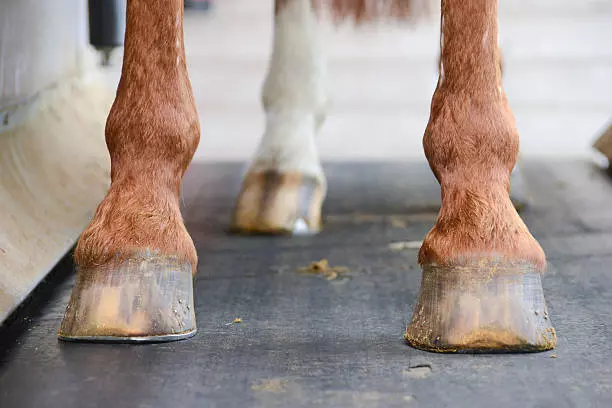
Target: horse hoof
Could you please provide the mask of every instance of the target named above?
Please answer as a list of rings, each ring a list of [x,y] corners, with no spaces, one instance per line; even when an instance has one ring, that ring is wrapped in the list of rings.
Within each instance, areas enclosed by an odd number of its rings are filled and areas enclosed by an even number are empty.
[[[325,193],[325,187],[317,178],[297,173],[279,173],[274,170],[262,173],[250,173],[245,177],[237,203],[232,222],[231,230],[238,233],[253,234],[280,234],[307,235],[318,233],[321,229],[321,209]]]
[[[196,324],[193,300],[193,282],[191,264],[168,257],[147,255],[120,261],[113,261],[108,265],[79,270],[70,300],[58,333],[59,339],[69,341],[112,342],[162,342],[180,340],[193,336],[196,332]]]
[[[504,261],[497,262],[493,261],[466,266],[445,267],[430,265],[424,267],[419,297],[410,323],[406,330],[405,339],[408,344],[416,348],[436,352],[465,352],[469,353],[488,352],[534,352],[552,349],[556,344],[556,335],[548,314],[541,283],[541,274],[529,265]]]

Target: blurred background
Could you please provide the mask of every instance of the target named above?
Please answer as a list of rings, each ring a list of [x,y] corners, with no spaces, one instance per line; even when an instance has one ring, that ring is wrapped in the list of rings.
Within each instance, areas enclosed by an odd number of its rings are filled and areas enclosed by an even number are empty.
[[[612,0],[501,0],[500,5],[500,40],[505,61],[505,86],[518,123],[523,156],[586,156],[592,153],[591,145],[607,124],[612,114]],[[424,159],[420,138],[427,122],[430,100],[437,78],[436,60],[439,50],[439,20],[434,18],[415,27],[394,25],[369,26],[356,30],[348,24],[339,27],[323,24],[330,67],[333,105],[319,139],[323,159]],[[199,0],[186,0],[185,34],[188,65],[202,123],[202,137],[196,159],[246,159],[252,154],[263,131],[264,118],[260,102],[260,89],[265,75],[271,48],[273,27],[273,0],[209,0],[211,7],[196,7]],[[89,45],[87,0],[3,0],[0,4],[0,112],[4,113],[44,89],[98,63],[100,56],[93,56]],[[121,65],[120,47],[112,55],[109,67],[104,69],[108,81],[115,87]],[[10,35],[17,26],[22,36]]]
[[[612,0],[500,0],[500,41],[505,63],[504,84],[518,123],[523,156],[565,157],[591,155],[592,145],[612,115]],[[431,97],[437,80],[437,59],[439,51],[439,20],[438,16],[415,27],[383,24],[354,29],[349,23],[336,28],[330,24],[322,24],[327,46],[333,104],[319,138],[320,151],[323,159],[424,159],[421,138],[427,122]],[[188,66],[201,118],[202,136],[196,159],[245,159],[251,156],[263,131],[264,117],[260,102],[260,90],[266,72],[273,36],[273,0],[216,0],[206,13],[188,7],[185,20],[185,35]],[[113,61],[112,70],[117,70],[121,64],[119,52]]]

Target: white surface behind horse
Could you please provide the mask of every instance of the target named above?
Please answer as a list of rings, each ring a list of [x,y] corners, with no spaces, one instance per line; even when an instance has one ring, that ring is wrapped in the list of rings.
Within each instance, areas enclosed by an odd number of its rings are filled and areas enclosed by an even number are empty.
[[[521,138],[521,156],[588,156],[592,151],[591,145],[612,114],[612,42],[612,3],[606,0],[541,0],[537,2],[519,1],[502,1],[500,5],[500,41],[504,55],[504,85],[516,118]],[[437,55],[439,48],[439,20],[435,18],[429,23],[422,23],[416,28],[384,25],[364,27],[357,31],[348,24],[335,28],[327,24],[321,28],[329,64],[329,78],[332,104],[317,140],[321,159],[424,159],[421,139],[428,118],[430,102],[437,78]],[[212,13],[186,13],[185,38],[188,64],[202,126],[202,136],[195,160],[246,160],[252,157],[264,132],[265,118],[260,96],[272,48],[273,32],[273,1],[232,0],[216,2]]]

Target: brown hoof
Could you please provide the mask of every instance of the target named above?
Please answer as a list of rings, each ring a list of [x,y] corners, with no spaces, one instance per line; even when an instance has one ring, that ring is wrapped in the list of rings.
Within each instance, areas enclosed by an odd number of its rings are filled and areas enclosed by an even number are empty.
[[[137,259],[133,258],[112,264],[78,271],[76,282],[58,334],[59,339],[71,341],[124,342],[159,342],[179,340],[193,336],[196,332],[196,325],[193,300],[193,280],[190,262],[181,262],[164,256],[146,255]]]
[[[321,209],[325,193],[325,189],[321,182],[315,178],[297,173],[287,173],[283,174],[273,171],[262,173],[251,173],[246,176],[242,186],[242,190],[238,199],[232,222],[231,231],[250,234],[283,234],[306,235],[319,233],[321,226]]]
[[[549,318],[541,283],[541,275],[530,266],[505,262],[486,262],[478,265],[459,267],[445,267],[430,265],[424,267],[420,293],[410,325],[406,328],[405,339],[408,344],[419,349],[438,352],[533,352],[553,349],[556,344],[556,335]]]

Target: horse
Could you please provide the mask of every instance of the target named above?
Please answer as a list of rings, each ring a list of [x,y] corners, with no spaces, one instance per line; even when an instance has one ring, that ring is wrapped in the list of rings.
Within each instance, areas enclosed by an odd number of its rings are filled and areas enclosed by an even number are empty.
[[[439,7],[441,21],[439,75],[423,140],[425,155],[441,190],[442,202],[437,221],[425,238],[417,256],[423,272],[419,296],[404,336],[407,344],[420,349],[439,352],[511,351],[518,352],[549,350],[557,345],[555,332],[548,317],[540,278],[546,267],[546,255],[522,220],[510,198],[510,178],[519,153],[519,134],[502,83],[501,54],[498,43],[498,0],[441,0]],[[106,141],[111,160],[111,186],[74,249],[78,277],[58,333],[59,339],[82,341],[168,341],[188,338],[196,333],[192,279],[196,272],[197,256],[194,244],[183,222],[179,204],[181,181],[200,139],[200,126],[187,70],[183,36],[183,0],[128,0],[123,67],[116,95],[106,123]],[[323,40],[317,27],[326,11],[338,21],[352,20],[357,25],[386,18],[415,21],[432,11],[430,0],[275,0],[273,49],[262,93],[267,128],[242,183],[230,227],[238,233],[291,234],[316,234],[321,228],[321,207],[328,190],[314,139],[324,122],[329,103],[326,67],[321,48]]]

